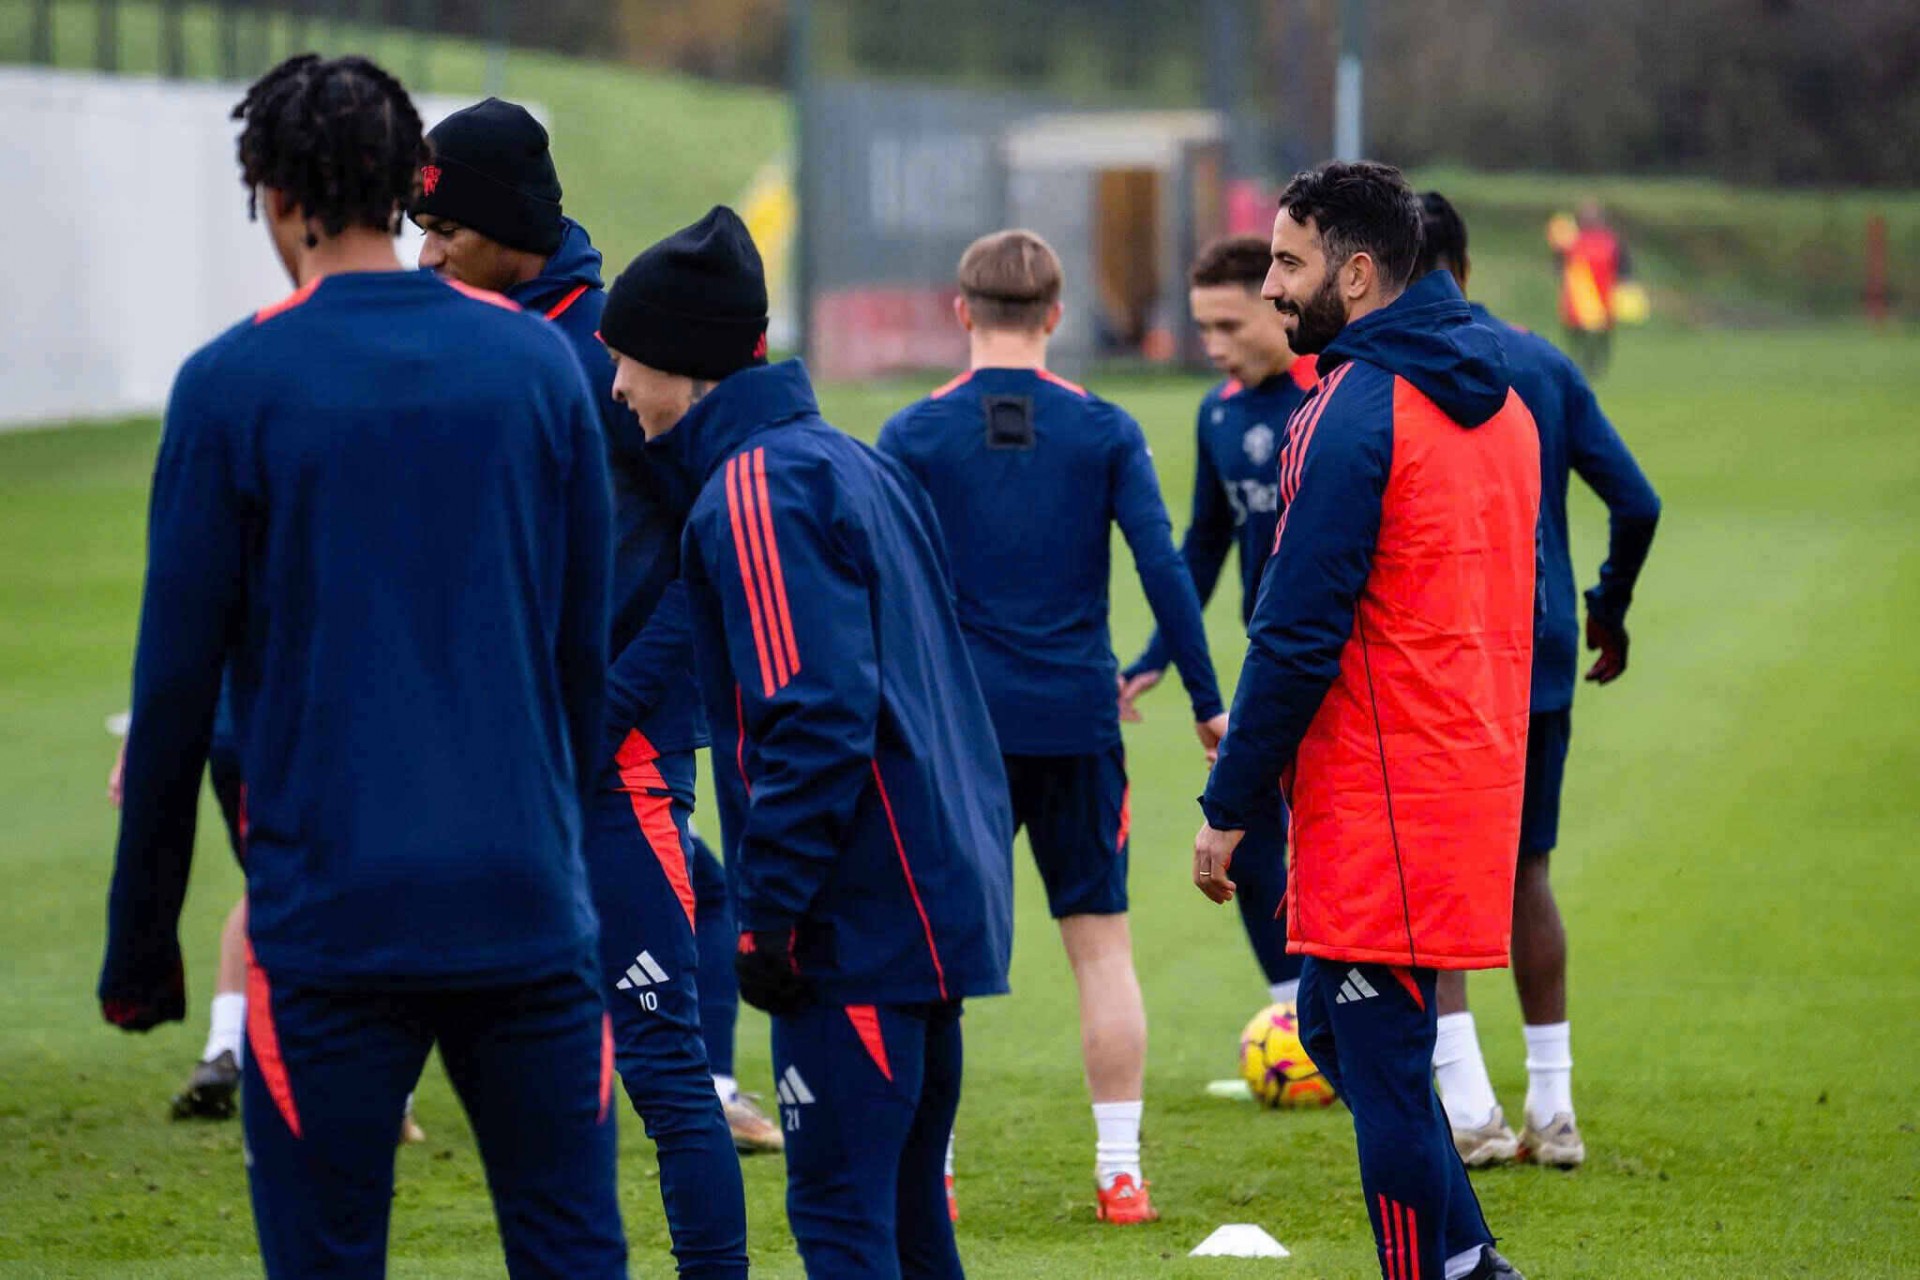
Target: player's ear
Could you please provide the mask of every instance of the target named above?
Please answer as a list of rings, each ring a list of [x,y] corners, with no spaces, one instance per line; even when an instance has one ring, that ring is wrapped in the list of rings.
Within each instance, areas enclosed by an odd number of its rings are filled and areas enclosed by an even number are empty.
[[[1056,300],[1048,307],[1043,327],[1046,335],[1052,336],[1063,319],[1064,313],[1064,307],[1062,302]]]
[[[1352,255],[1341,269],[1342,290],[1348,300],[1355,301],[1365,297],[1371,290],[1376,278],[1376,264],[1369,253],[1362,251]]]
[[[953,305],[954,313],[957,321],[964,331],[970,332],[974,329],[969,307],[964,295],[958,295],[954,298]]]

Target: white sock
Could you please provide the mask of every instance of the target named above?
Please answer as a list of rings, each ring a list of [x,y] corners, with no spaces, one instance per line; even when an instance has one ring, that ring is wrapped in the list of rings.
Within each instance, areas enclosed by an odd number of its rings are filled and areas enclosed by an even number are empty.
[[[1272,983],[1269,987],[1270,999],[1273,1003],[1297,1003],[1297,994],[1300,983],[1298,979]]]
[[[212,1060],[223,1052],[232,1052],[237,1063],[243,1059],[247,999],[243,992],[222,992],[216,994],[211,1001],[210,1028],[202,1060]]]
[[[1523,1034],[1527,1048],[1526,1064],[1529,1075],[1529,1085],[1525,1103],[1526,1115],[1536,1126],[1543,1126],[1557,1114],[1572,1114],[1571,1081],[1570,1022],[1523,1026]]]
[[[954,1155],[954,1136],[950,1132],[945,1155],[945,1176],[950,1179],[954,1177],[955,1168]]]
[[[1122,1174],[1131,1175],[1137,1184],[1144,1181],[1141,1168],[1139,1135],[1144,1103],[1137,1101],[1092,1103],[1097,1135],[1096,1150],[1096,1170],[1100,1188],[1107,1189]]]
[[[739,1089],[737,1079],[728,1075],[714,1074],[712,1078],[716,1092],[724,1105],[730,1105],[739,1099]]]
[[[1445,1280],[1460,1280],[1471,1273],[1478,1264],[1486,1245],[1477,1245],[1472,1248],[1448,1258],[1444,1265]]]
[[[1436,1081],[1450,1124],[1457,1129],[1477,1128],[1490,1122],[1497,1102],[1478,1041],[1473,1016],[1469,1011],[1439,1016],[1433,1063]]]

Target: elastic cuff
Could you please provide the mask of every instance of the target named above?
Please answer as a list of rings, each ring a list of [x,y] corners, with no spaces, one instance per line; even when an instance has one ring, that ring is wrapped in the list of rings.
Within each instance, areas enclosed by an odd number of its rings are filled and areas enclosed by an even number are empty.
[[[1631,600],[1621,601],[1610,596],[1599,586],[1587,590],[1584,595],[1589,616],[1608,625],[1617,626],[1623,625]]]
[[[1247,822],[1232,810],[1206,795],[1202,795],[1198,800],[1208,825],[1217,830],[1226,831],[1243,831],[1247,829]]]
[[[741,904],[738,917],[740,933],[791,935],[797,926],[794,918],[780,913],[777,909],[757,910],[745,904]]]

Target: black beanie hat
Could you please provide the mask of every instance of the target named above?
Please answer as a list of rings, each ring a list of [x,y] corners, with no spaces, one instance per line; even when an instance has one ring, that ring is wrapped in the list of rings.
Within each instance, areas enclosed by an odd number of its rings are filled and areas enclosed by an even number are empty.
[[[762,260],[745,225],[731,208],[716,205],[703,219],[644,250],[616,279],[608,293],[599,331],[607,347],[662,372],[716,381],[751,365],[765,363],[768,298]]]
[[[444,216],[509,247],[550,256],[559,248],[563,234],[560,184],[551,158],[547,131],[525,108],[493,97],[448,116],[425,135],[433,157],[421,170],[421,194],[411,207],[412,216]]]

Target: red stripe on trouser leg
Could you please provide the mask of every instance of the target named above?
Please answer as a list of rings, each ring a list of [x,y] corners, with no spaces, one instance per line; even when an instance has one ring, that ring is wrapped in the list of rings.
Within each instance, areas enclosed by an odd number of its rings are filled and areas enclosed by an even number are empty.
[[[272,1011],[270,982],[264,970],[258,963],[249,940],[246,950],[247,976],[247,1026],[249,1050],[276,1107],[295,1138],[302,1138],[302,1128],[292,1090],[289,1076],[282,1058]]]
[[[846,1006],[846,1013],[867,1052],[884,1077],[891,1082],[893,1078],[875,1006],[863,1005],[859,1006]]]
[[[1400,1276],[1394,1275],[1394,1212],[1386,1204],[1386,1196],[1380,1196],[1380,1265],[1386,1274],[1386,1280],[1400,1280]]]
[[[1123,791],[1118,837],[1116,843],[1116,853],[1126,850],[1130,834],[1131,820],[1131,789],[1129,780]]]
[[[630,793],[631,804],[644,838],[658,861],[691,927],[695,925],[696,903],[686,855],[672,811],[671,797],[646,794],[637,791]]]
[[[1426,1007],[1426,1002],[1416,980],[1408,968],[1397,966],[1389,966],[1389,970],[1408,993],[1418,1008],[1424,1012]]]
[[[658,753],[638,730],[631,730],[616,756],[616,764],[644,839],[660,865],[692,928],[695,921],[695,898],[687,857],[673,813],[671,795],[653,794],[669,790],[657,763]]]
[[[1413,1207],[1406,1206],[1407,1230],[1406,1244],[1411,1267],[1410,1280],[1420,1280],[1420,1270],[1417,1213]]]
[[[1394,1221],[1390,1204],[1384,1195],[1378,1195],[1379,1222],[1378,1235],[1387,1280],[1401,1280],[1396,1268]]]
[[[614,1040],[611,1025],[610,1014],[603,1013],[600,1059],[599,1100],[598,1122],[604,1123],[609,1115],[612,1093],[612,1084],[615,1074],[615,1059]]]

